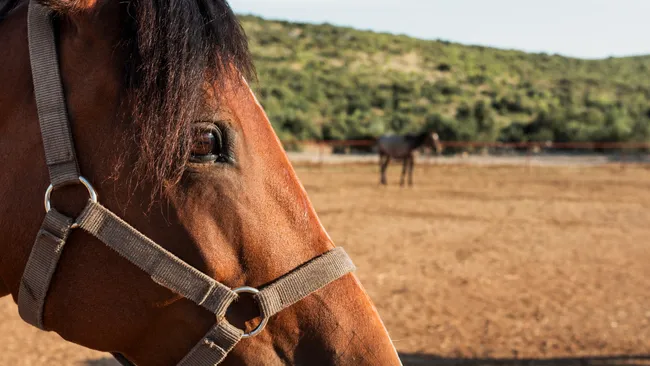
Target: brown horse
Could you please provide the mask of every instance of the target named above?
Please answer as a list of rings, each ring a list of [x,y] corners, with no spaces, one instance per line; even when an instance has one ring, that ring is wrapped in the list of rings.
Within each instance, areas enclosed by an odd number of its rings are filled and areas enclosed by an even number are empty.
[[[41,0],[42,4],[53,10],[60,73],[80,171],[94,184],[103,205],[180,259],[231,288],[247,285],[260,288],[334,247],[310,203],[267,118],[243,77],[253,77],[253,69],[245,35],[225,0]],[[43,325],[69,341],[98,350],[122,354],[136,365],[176,365],[216,322],[213,314],[191,301],[153,282],[151,277],[86,232],[73,229],[53,277],[43,312]],[[42,197],[49,183],[34,93],[27,33],[28,3],[24,0],[0,0],[0,157],[2,168],[0,183],[0,296],[12,295],[17,302],[23,273],[44,215]],[[260,336],[241,340],[223,364],[272,365],[296,364],[323,365],[398,365],[399,359],[373,304],[354,275],[348,274],[272,317]],[[84,205],[86,195],[76,187],[65,187],[54,192],[53,207],[74,218]],[[242,298],[227,315],[231,323],[249,330],[259,310],[251,298]]]
[[[414,167],[414,151],[423,146],[428,146],[436,150],[437,154],[440,154],[442,149],[438,134],[433,132],[424,132],[417,134],[410,134],[402,136],[398,135],[388,135],[380,137],[377,141],[377,145],[379,153],[380,175],[380,184],[387,185],[386,175],[386,171],[391,159],[399,159],[403,160],[403,169],[402,171],[400,185],[404,187],[405,177],[408,172],[408,184],[413,186],[413,180],[412,176]]]

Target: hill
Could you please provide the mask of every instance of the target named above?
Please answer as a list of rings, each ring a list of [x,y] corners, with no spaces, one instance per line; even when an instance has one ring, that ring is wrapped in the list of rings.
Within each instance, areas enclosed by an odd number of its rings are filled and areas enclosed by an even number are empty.
[[[435,128],[444,140],[515,141],[650,141],[650,57],[613,58],[602,60],[584,60],[544,54],[528,54],[523,52],[457,44],[444,41],[426,41],[403,36],[376,33],[332,26],[270,21],[251,16],[240,16],[250,40],[259,75],[256,90],[280,137],[285,142],[310,139],[355,139],[372,137],[389,132],[405,133]]]

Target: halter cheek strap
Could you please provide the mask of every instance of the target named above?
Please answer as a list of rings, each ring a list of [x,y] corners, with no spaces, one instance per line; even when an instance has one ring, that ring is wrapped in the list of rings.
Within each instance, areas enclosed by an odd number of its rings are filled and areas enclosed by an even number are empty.
[[[180,362],[179,366],[218,365],[241,339],[255,336],[261,332],[270,317],[337,279],[355,270],[353,263],[342,248],[336,248],[313,259],[260,290],[249,287],[231,289],[186,263],[138,231],[98,202],[97,194],[87,180],[80,176],[60,78],[50,9],[30,0],[28,15],[28,37],[35,95],[46,158],[51,184],[46,193],[46,215],[33,247],[20,284],[18,299],[19,312],[24,321],[44,330],[43,311],[49,288],[67,239],[72,230],[81,229],[91,234],[150,276],[154,282],[190,300],[213,313],[217,319],[215,325]],[[225,318],[226,311],[242,292],[254,293],[263,319],[258,328],[247,334],[230,324]],[[75,219],[69,218],[50,207],[49,197],[52,191],[62,186],[83,183],[88,190],[90,198],[83,212]],[[123,364],[131,363],[117,353],[116,358]]]
[[[49,171],[51,185],[56,186],[76,183],[80,175],[66,109],[65,99],[62,87],[56,49],[55,38],[49,9],[38,4],[34,1],[30,1],[28,12],[28,33],[30,58],[35,96],[47,165]]]

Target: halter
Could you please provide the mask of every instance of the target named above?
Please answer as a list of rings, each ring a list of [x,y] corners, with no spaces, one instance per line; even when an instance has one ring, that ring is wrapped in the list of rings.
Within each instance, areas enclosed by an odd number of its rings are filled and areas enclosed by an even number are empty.
[[[30,0],[28,14],[28,33],[30,57],[37,108],[51,184],[46,191],[45,202],[46,215],[33,247],[20,284],[18,299],[19,312],[23,320],[43,330],[43,310],[50,284],[70,232],[78,228],[91,234],[150,276],[154,282],[190,300],[216,315],[216,324],[177,365],[184,366],[218,365],[241,339],[255,336],[263,331],[270,317],[355,269],[353,263],[342,248],[336,248],[313,259],[283,276],[261,290],[250,287],[231,289],[186,263],[138,231],[99,203],[97,194],[89,181],[81,176],[75,153],[60,76],[50,9]],[[252,332],[246,333],[230,324],[225,317],[226,311],[241,293],[252,293],[259,307],[262,321]],[[50,194],[64,185],[83,184],[89,193],[88,204],[76,219],[67,217],[50,206]],[[116,358],[124,364],[132,364],[117,353]]]

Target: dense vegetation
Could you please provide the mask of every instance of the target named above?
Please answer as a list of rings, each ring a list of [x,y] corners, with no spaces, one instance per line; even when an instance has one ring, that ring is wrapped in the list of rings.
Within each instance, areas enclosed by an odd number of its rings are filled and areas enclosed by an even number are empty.
[[[444,140],[513,141],[627,141],[644,142],[650,140],[650,57],[614,58],[603,60],[584,60],[544,54],[528,54],[522,52],[456,44],[443,41],[425,41],[407,37],[361,31],[340,27],[269,21],[250,16],[242,16],[259,72],[257,92],[281,139],[286,142],[311,139],[363,139],[391,132],[403,133],[429,129],[438,131]]]

